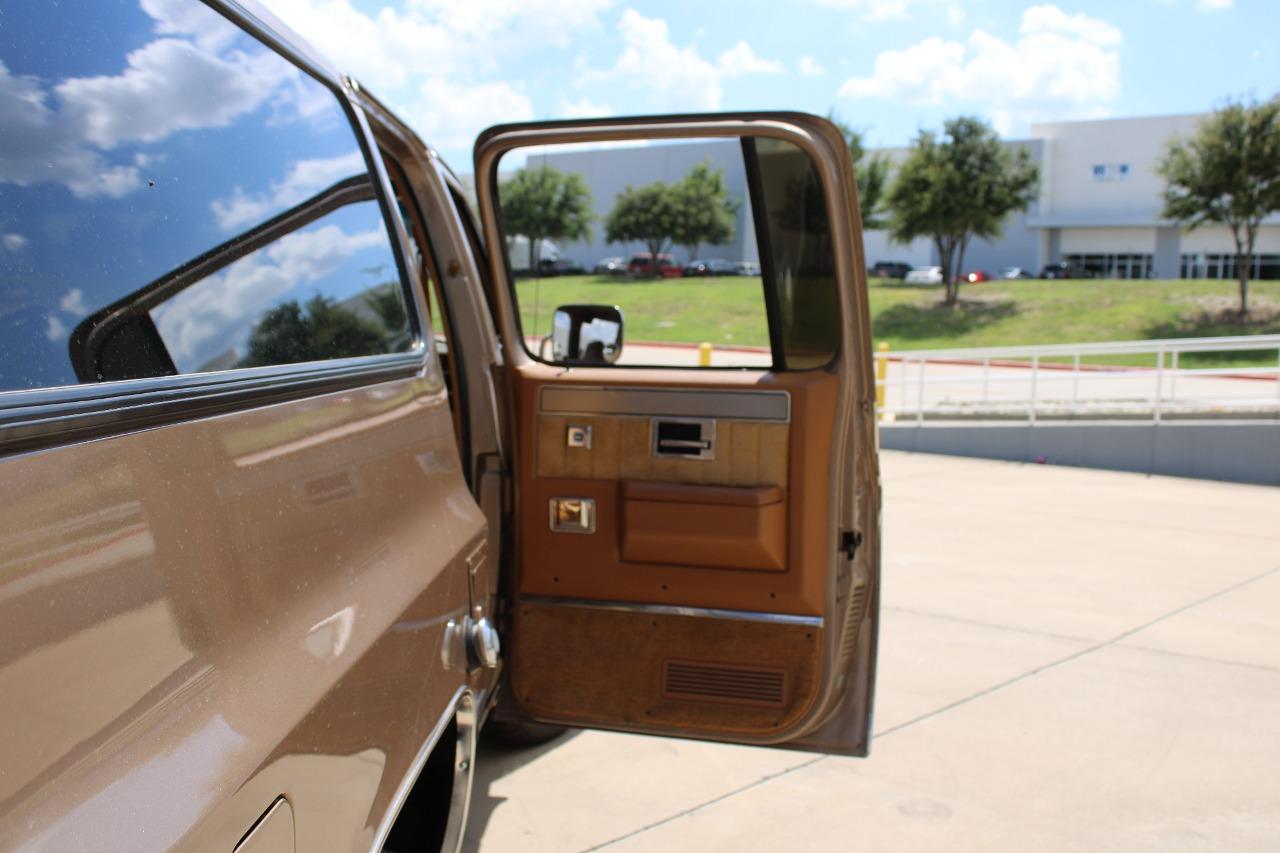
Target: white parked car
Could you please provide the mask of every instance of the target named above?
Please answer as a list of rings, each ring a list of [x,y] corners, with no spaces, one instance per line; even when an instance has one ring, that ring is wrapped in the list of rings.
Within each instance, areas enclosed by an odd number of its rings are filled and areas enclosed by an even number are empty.
[[[943,284],[942,268],[938,266],[918,266],[909,271],[905,277],[905,283],[912,284]]]
[[[1030,272],[1020,267],[1013,266],[1002,268],[999,278],[1008,280],[1033,278]]]

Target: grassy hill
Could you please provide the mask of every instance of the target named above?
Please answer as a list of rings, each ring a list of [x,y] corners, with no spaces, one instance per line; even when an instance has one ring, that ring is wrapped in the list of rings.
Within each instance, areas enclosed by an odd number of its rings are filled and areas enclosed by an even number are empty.
[[[1196,280],[1100,280],[1060,281],[1026,280],[965,285],[961,291],[961,304],[952,309],[942,307],[940,287],[907,285],[893,280],[871,279],[869,290],[875,341],[888,342],[892,350],[1280,333],[1280,281],[1251,282],[1252,317],[1243,325],[1233,315],[1237,289],[1235,282]],[[551,312],[556,305],[583,302],[619,304],[625,312],[627,339],[637,341],[671,341],[768,346],[768,336],[758,278],[676,279],[634,282],[599,276],[572,276],[540,280],[520,280],[518,287],[526,332],[549,331]],[[1275,350],[1187,360],[1194,364],[1275,364]],[[535,298],[539,309],[538,323],[532,324]]]

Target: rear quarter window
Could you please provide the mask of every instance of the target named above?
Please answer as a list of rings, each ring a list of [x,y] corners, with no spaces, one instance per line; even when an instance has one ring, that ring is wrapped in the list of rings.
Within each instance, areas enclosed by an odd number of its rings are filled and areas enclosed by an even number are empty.
[[[416,344],[416,332],[401,271],[365,156],[342,104],[331,90],[196,0],[139,0],[84,5],[20,4],[5,10],[0,36],[0,391],[317,361],[407,351]]]

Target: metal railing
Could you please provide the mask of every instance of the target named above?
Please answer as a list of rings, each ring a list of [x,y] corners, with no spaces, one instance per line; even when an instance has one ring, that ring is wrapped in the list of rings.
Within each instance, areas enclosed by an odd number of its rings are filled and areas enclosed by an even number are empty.
[[[890,351],[882,347],[877,353],[877,400],[882,420],[971,419],[1024,420],[1033,425],[1040,419],[1152,419],[1156,424],[1167,418],[1218,417],[1280,418],[1280,334],[962,349]],[[1249,366],[1184,367],[1188,354],[1262,352],[1262,359],[1251,358]],[[1092,359],[1114,356],[1153,357],[1154,366],[1132,366],[1098,363]]]

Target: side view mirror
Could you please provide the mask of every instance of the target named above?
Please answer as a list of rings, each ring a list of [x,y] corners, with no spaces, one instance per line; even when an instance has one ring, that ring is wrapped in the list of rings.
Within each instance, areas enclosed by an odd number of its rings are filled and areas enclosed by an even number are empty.
[[[614,364],[622,353],[624,316],[618,306],[580,304],[559,306],[554,313],[551,336],[552,358],[557,363],[589,365]]]

